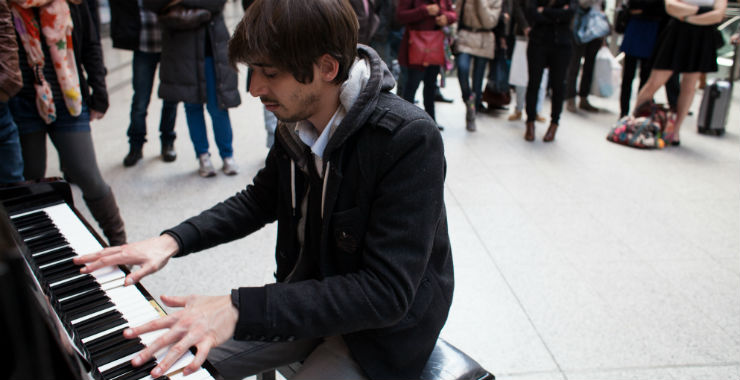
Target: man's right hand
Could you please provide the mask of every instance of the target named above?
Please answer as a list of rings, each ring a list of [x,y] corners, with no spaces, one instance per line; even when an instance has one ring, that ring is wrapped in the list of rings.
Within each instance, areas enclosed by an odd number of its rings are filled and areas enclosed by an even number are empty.
[[[126,277],[125,285],[131,285],[136,283],[146,276],[159,270],[166,264],[168,260],[178,252],[179,246],[173,237],[167,234],[163,235],[143,241],[116,247],[108,247],[96,253],[81,256],[74,258],[74,263],[79,265],[86,264],[80,271],[82,273],[89,273],[101,268],[109,266],[122,265],[137,265],[141,267],[137,270],[133,271]]]

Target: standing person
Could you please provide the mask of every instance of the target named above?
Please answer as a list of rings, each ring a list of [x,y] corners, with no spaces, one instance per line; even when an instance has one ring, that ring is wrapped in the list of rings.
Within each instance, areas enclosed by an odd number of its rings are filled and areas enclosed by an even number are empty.
[[[161,29],[158,23],[156,14],[143,8],[140,0],[133,2],[129,0],[111,0],[111,36],[114,48],[133,50],[132,75],[132,86],[134,92],[131,105],[130,122],[127,133],[129,140],[130,150],[122,162],[125,167],[134,166],[143,156],[143,145],[146,141],[147,128],[146,124],[147,110],[150,102],[156,70],[161,58]],[[174,142],[176,137],[175,128],[177,102],[164,99],[161,111],[160,122],[160,133],[161,157],[164,162],[172,162],[176,160],[176,152],[174,148]]]
[[[516,39],[528,41],[529,35],[531,28],[527,19],[527,15],[526,0],[514,0],[512,5],[513,7],[513,31]],[[513,85],[515,94],[515,110],[508,118],[509,121],[517,121],[522,119],[522,112],[524,109],[527,85]],[[542,78],[537,97],[536,113],[537,115],[535,120],[538,122],[544,122],[546,119],[541,113],[546,94],[549,81],[549,71],[546,67],[543,71]],[[511,45],[513,51],[515,42]]]
[[[671,17],[666,14],[664,0],[630,0],[627,4],[630,15],[620,48],[625,54],[623,64],[622,79],[620,97],[620,118],[629,114],[632,85],[639,62],[639,89],[641,89],[648,80],[652,68],[656,43],[661,32],[667,24]],[[679,75],[675,72],[665,85],[666,93],[670,109],[675,112],[677,107],[679,88]]]
[[[24,181],[23,172],[23,163],[17,126],[13,120],[8,107],[8,100],[20,90],[23,84],[19,64],[16,39],[13,24],[12,16],[6,0],[0,0],[0,183],[15,183]]]
[[[577,113],[575,100],[576,94],[576,83],[580,72],[580,78],[578,94],[580,101],[577,107],[588,112],[599,112],[599,109],[593,106],[588,100],[592,85],[596,56],[600,48],[604,43],[604,38],[597,38],[585,43],[581,43],[574,41],[573,48],[566,81],[566,107],[569,112]],[[591,8],[596,7],[599,9],[603,9],[603,0],[578,0],[579,8],[578,13],[584,15],[588,13]],[[580,64],[583,58],[583,65]]]
[[[156,379],[190,346],[199,348],[195,360],[184,369],[186,376],[207,358],[225,378],[241,378],[296,361],[304,361],[295,378],[360,379],[418,379],[429,358],[448,315],[453,293],[453,267],[444,201],[445,162],[442,138],[434,122],[425,112],[392,94],[393,77],[374,50],[357,45],[357,20],[347,0],[256,0],[239,24],[229,45],[232,62],[246,63],[250,69],[250,93],[259,98],[280,120],[275,143],[252,184],[240,193],[152,239],[76,259],[75,263],[86,264],[83,272],[122,262],[143,265],[125,280],[130,284],[161,268],[171,257],[184,255],[243,237],[277,219],[276,284],[234,289],[230,295],[215,296],[161,297],[168,306],[185,307],[169,316],[125,331],[126,338],[157,329],[170,330],[132,359],[138,366],[161,348],[179,341],[151,373]]]
[[[723,42],[717,32],[717,24],[722,21],[727,4],[727,0],[715,0],[712,7],[698,6],[676,0],[665,0],[666,10],[672,18],[659,38],[652,70],[647,82],[637,95],[635,113],[640,112],[643,106],[650,104],[656,91],[667,82],[674,73],[681,73],[681,80],[676,119],[675,123],[668,125],[664,134],[665,144],[680,145],[679,131],[693,99],[698,79],[702,73],[714,72],[718,69],[716,49]]]
[[[572,50],[572,32],[570,27],[574,14],[575,3],[570,0],[527,0],[527,8],[528,21],[531,28],[529,35],[529,42],[527,48],[528,70],[528,83],[526,97],[526,107],[527,115],[525,140],[534,141],[537,100],[537,96],[545,66],[549,68],[549,79],[552,92],[551,107],[551,122],[542,141],[549,142],[554,140],[562,110],[565,88],[565,78]]]
[[[190,29],[174,29],[163,27],[162,34],[162,51],[160,67],[160,79],[159,96],[164,100],[175,102],[182,101],[185,105],[186,118],[191,139],[199,165],[198,174],[203,177],[215,176],[216,172],[210,158],[209,147],[203,105],[205,104],[211,118],[214,137],[223,163],[222,171],[228,175],[238,174],[238,168],[233,156],[233,135],[228,109],[237,106],[241,103],[237,85],[237,72],[228,64],[227,45],[230,34],[224,22],[223,11],[226,0],[182,0],[178,5],[192,9],[204,9],[210,12],[210,20]],[[156,13],[164,12],[171,0],[143,0],[143,7]]]
[[[435,65],[422,66],[409,64],[408,55],[409,30],[435,30],[457,22],[457,16],[452,7],[451,0],[399,0],[396,16],[398,20],[405,28],[399,51],[399,61],[400,65],[407,68],[402,97],[413,104],[416,91],[423,80],[423,101],[425,111],[436,121],[434,104],[437,87],[436,82],[441,66]]]
[[[48,135],[58,152],[59,160],[67,175],[72,178],[82,191],[84,200],[111,245],[120,245],[126,242],[125,230],[113,192],[102,177],[97,164],[89,123],[102,118],[109,105],[105,79],[106,70],[103,63],[102,51],[89,10],[86,4],[68,2],[64,0],[10,0],[18,39],[20,64],[23,80],[23,88],[9,103],[11,113],[19,129],[24,165],[24,178],[29,179],[39,179],[45,177],[46,165],[46,136]]]
[[[498,24],[502,4],[502,0],[456,0],[456,11],[458,15],[458,26],[457,37],[455,43],[456,61],[458,72],[458,78],[466,111],[465,118],[467,131],[476,131],[475,117],[477,109],[481,103],[483,79],[488,61],[494,58],[494,53],[496,46],[496,38],[492,29]],[[473,66],[472,91],[470,80],[470,70]]]

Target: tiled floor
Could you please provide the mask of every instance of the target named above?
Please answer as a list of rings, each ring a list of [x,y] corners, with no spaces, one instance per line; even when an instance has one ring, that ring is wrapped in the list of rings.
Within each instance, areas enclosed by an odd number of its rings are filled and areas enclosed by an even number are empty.
[[[696,117],[687,119],[681,135],[682,147],[656,151],[640,151],[605,142],[607,131],[617,117],[618,99],[592,99],[604,111],[598,114],[564,113],[556,141],[547,145],[541,141],[546,125],[538,125],[536,142],[523,141],[523,122],[508,122],[505,113],[479,116],[477,133],[464,130],[464,109],[456,82],[452,76],[444,93],[457,99],[454,104],[437,103],[438,121],[447,127],[443,133],[448,167],[446,196],[457,281],[453,307],[442,335],[502,379],[740,379],[740,91],[735,93],[726,135],[713,137],[696,134]],[[235,157],[242,170],[236,177],[199,178],[182,107],[176,120],[178,161],[167,165],[158,158],[157,126],[160,101],[156,98],[150,108],[149,140],[143,161],[131,169],[120,164],[128,149],[126,132],[131,95],[129,53],[111,49],[106,41],[112,104],[105,118],[92,124],[100,168],[117,196],[131,241],[149,237],[243,188],[258,170],[267,151],[260,102],[242,92],[243,105],[231,111],[235,140]],[[275,230],[274,224],[249,237],[204,253],[173,260],[162,271],[143,281],[152,294],[224,294],[235,286],[259,285],[272,280]],[[52,153],[47,175],[60,173]],[[75,188],[80,210],[91,219]],[[692,109],[697,113],[700,90]]]

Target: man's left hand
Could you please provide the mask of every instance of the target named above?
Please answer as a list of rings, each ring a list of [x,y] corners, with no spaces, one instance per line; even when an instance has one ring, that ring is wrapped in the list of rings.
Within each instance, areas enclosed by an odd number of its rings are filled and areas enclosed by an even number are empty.
[[[238,311],[231,302],[231,296],[206,296],[192,295],[187,297],[163,296],[161,298],[165,305],[172,307],[180,307],[184,309],[137,327],[127,329],[123,332],[125,337],[131,339],[152,331],[164,329],[170,329],[137,354],[132,361],[133,366],[138,366],[146,362],[162,349],[172,345],[166,355],[151,372],[152,377],[156,378],[165,374],[169,369],[191,346],[195,346],[197,350],[193,361],[184,368],[184,376],[197,371],[204,362],[210,350],[226,341],[233,336],[238,318]]]

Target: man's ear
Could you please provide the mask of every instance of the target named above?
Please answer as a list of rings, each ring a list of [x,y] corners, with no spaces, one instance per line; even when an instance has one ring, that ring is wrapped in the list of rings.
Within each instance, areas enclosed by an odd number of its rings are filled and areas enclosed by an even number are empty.
[[[319,71],[320,77],[323,81],[328,82],[332,82],[336,77],[338,73],[339,68],[339,64],[337,60],[333,57],[328,54],[323,54],[319,59],[317,63]]]

